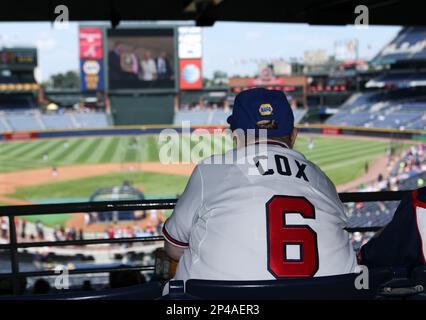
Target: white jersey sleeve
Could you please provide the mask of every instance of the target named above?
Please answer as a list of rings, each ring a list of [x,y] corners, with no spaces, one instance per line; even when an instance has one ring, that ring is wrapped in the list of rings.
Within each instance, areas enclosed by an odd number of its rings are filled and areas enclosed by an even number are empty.
[[[346,227],[348,217],[346,213],[344,205],[341,201],[335,186],[331,181],[327,175],[316,165],[312,162],[308,161],[310,165],[315,170],[318,177],[320,178],[316,179],[316,184],[312,191],[317,194],[318,198],[320,198],[323,203],[328,205],[332,214],[340,218],[340,222],[341,227]]]
[[[166,240],[172,244],[179,247],[187,247],[189,244],[190,233],[194,222],[197,216],[197,214],[203,203],[203,181],[200,169],[199,169],[198,165],[194,170],[184,191],[179,198],[177,203],[171,216],[166,222],[163,228],[163,234]]]

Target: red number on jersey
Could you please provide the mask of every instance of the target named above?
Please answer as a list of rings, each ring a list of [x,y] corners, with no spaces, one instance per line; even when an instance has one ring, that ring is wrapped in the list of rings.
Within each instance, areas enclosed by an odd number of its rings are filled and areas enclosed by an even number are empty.
[[[306,219],[315,219],[315,208],[306,198],[302,197],[285,196],[275,195],[266,203],[267,221],[268,253],[268,270],[275,278],[294,277],[312,277],[317,271],[319,267],[318,255],[317,234],[307,225],[290,225],[286,224],[286,215],[292,213],[297,213]],[[291,256],[287,257],[290,247],[293,248]]]

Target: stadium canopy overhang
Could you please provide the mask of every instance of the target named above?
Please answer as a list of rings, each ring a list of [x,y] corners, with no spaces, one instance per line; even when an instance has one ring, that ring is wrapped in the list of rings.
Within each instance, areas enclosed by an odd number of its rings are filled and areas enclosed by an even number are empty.
[[[113,26],[118,25],[120,21],[153,21],[157,20],[174,21],[194,21],[200,26],[211,26],[217,21],[268,22],[306,23],[316,25],[341,25],[354,24],[356,16],[355,7],[361,4],[368,7],[369,15],[369,24],[378,25],[426,25],[422,3],[417,4],[410,1],[394,0],[366,0],[361,3],[356,1],[344,0],[309,0],[287,1],[265,0],[261,1],[235,0],[157,0],[153,1],[117,0],[92,0],[88,1],[76,0],[21,0],[19,1],[8,1],[4,10],[0,10],[0,21],[54,21],[61,12],[61,6],[66,6],[70,21],[110,21]]]
[[[374,65],[381,65],[404,64],[419,65],[421,64],[426,65],[426,27],[405,27],[399,31],[395,38],[389,43],[373,58],[372,63]]]

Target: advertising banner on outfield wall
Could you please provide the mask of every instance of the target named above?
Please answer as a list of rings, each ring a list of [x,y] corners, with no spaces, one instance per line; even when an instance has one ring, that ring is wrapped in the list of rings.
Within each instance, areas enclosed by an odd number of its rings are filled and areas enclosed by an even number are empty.
[[[80,59],[80,71],[81,91],[99,91],[104,89],[104,83],[103,56],[104,58],[103,49],[103,32],[101,28],[87,27],[81,27],[79,31],[79,39],[80,51],[79,55]]]
[[[4,135],[4,139],[7,140],[29,140],[37,138],[37,132],[17,132],[13,133],[5,133]]]
[[[323,128],[323,134],[326,135],[339,135],[340,133],[340,129],[338,128]]]
[[[179,59],[179,64],[180,78],[179,76],[180,89],[185,90],[194,90],[202,88],[202,64],[201,59]]]

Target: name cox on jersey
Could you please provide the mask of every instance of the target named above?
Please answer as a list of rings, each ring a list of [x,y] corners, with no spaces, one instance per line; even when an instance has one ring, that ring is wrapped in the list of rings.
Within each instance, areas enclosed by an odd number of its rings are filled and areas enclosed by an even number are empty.
[[[293,175],[288,158],[282,155],[277,155],[277,153],[274,157],[276,168],[277,173],[284,176],[291,176]],[[276,172],[272,169],[269,169],[265,171],[262,165],[261,166],[261,162],[267,162],[267,158],[266,154],[261,156],[257,156],[253,158],[253,160],[258,170],[261,175],[272,175]],[[299,162],[295,158],[294,161],[297,167],[297,172],[295,176],[297,178],[302,179],[308,182],[310,182],[306,175],[305,170],[307,165]]]

